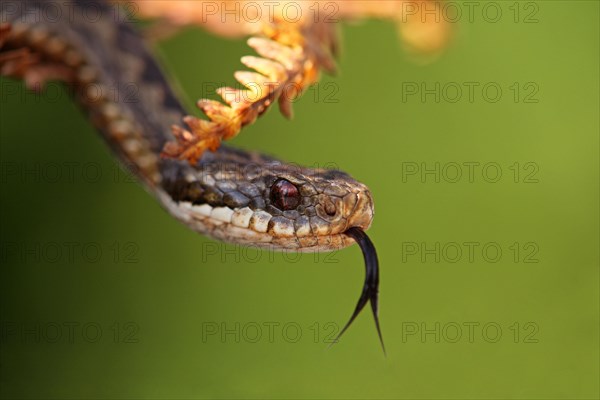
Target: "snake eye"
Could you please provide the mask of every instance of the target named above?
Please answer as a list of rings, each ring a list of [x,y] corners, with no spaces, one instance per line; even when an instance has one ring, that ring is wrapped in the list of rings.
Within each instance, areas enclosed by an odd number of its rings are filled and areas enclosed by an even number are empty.
[[[272,186],[270,196],[271,202],[278,208],[283,211],[295,209],[299,205],[300,201],[300,195],[298,190],[296,186],[290,182],[284,179],[278,179]]]

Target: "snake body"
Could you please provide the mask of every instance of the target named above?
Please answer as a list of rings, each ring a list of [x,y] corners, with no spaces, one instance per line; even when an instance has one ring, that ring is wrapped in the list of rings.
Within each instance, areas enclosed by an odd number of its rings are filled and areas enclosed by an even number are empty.
[[[193,230],[222,241],[291,251],[326,251],[337,250],[357,242],[365,249],[360,234],[370,227],[373,217],[373,199],[368,188],[342,171],[303,168],[287,164],[263,155],[222,146],[215,152],[208,152],[194,165],[179,160],[161,158],[160,152],[166,142],[172,140],[170,126],[180,123],[185,111],[149,49],[129,21],[117,17],[112,5],[97,1],[79,0],[71,3],[53,3],[60,11],[61,18],[50,21],[44,17],[44,2],[24,1],[6,1],[2,3],[0,23],[5,27],[0,54],[10,55],[24,48],[35,55],[37,65],[52,65],[73,89],[73,94],[119,159],[136,173],[145,186],[171,214]],[[17,76],[20,65],[5,63],[1,74]],[[377,284],[363,291],[372,302],[376,314]],[[96,16],[100,10],[101,17],[90,23],[88,10],[93,5]]]

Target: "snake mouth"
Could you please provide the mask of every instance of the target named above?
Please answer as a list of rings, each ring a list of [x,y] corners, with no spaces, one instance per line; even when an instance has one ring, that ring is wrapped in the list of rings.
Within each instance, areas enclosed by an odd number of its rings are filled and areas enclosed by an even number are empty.
[[[350,326],[363,309],[368,302],[370,302],[378,335],[384,354],[386,353],[385,347],[380,327],[378,316],[379,275],[379,263],[375,247],[374,245],[362,228],[356,227],[351,227],[343,233],[353,239],[360,247],[364,257],[366,273],[363,288],[357,304],[354,311],[349,320],[334,340],[331,345],[338,342],[341,337]]]
[[[348,217],[348,222],[347,226],[349,227],[344,233],[352,237],[350,234],[346,233],[355,227],[364,231],[369,229],[372,223],[374,216],[374,202],[370,190],[363,190],[356,194],[357,201]]]

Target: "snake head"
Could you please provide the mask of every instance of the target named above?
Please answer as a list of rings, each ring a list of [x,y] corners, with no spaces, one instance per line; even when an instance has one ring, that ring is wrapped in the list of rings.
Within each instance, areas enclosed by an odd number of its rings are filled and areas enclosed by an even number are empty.
[[[162,170],[164,195],[163,203],[183,221],[201,233],[208,233],[224,241],[280,250],[307,251],[326,251],[340,249],[354,243],[354,239],[343,233],[354,227],[366,230],[370,227],[374,213],[373,198],[367,187],[344,172],[336,170],[306,168],[288,164],[253,153],[245,153],[223,148],[217,152],[209,154],[193,167],[177,160],[163,160]]]

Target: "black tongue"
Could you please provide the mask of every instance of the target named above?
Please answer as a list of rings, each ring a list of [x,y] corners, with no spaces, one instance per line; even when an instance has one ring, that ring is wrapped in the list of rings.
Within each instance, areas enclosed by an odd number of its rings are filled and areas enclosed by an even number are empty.
[[[366,304],[370,301],[376,327],[384,354],[386,353],[378,318],[378,297],[379,275],[379,265],[376,250],[372,242],[363,230],[353,226],[344,233],[356,241],[362,250],[365,262],[366,274],[363,289],[354,312],[345,326],[338,335],[332,344],[336,343],[353,322],[360,313]]]

